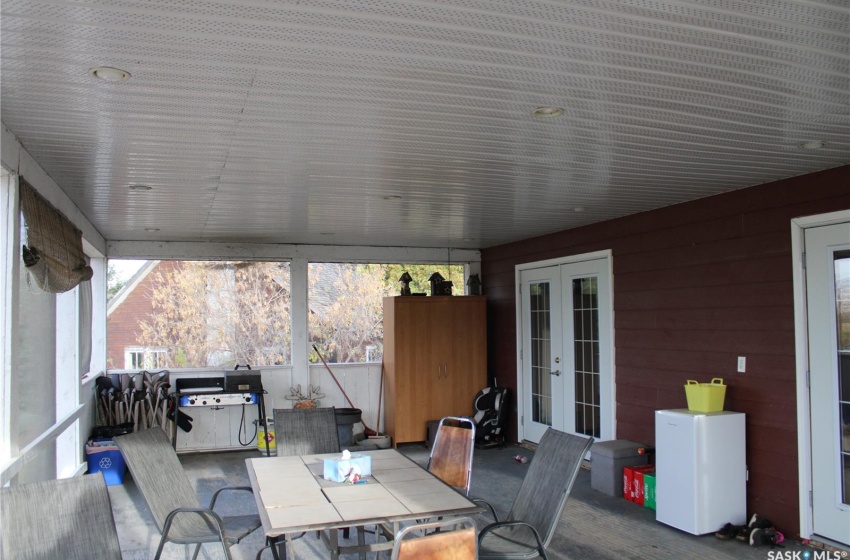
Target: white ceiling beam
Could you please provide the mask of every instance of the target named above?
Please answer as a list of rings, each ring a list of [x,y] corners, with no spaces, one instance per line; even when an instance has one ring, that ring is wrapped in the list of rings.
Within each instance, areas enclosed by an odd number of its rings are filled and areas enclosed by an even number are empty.
[[[480,251],[464,249],[360,246],[229,243],[134,241],[108,241],[106,251],[107,258],[130,259],[192,260],[279,260],[283,261],[302,258],[312,262],[388,263],[414,264],[419,263],[478,263],[481,259]]]

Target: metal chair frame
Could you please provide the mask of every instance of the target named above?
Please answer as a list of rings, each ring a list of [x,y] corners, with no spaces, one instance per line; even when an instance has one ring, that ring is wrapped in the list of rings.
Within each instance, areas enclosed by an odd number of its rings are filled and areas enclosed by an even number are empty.
[[[221,493],[227,491],[245,491],[253,493],[252,487],[248,486],[222,488],[214,493],[209,508],[202,507],[167,435],[158,427],[139,432],[115,437],[114,441],[121,451],[136,484],[150,509],[161,536],[154,559],[159,559],[167,542],[196,545],[192,558],[196,559],[203,543],[220,541],[226,559],[231,560],[230,547],[261,526],[261,522],[258,514],[222,517],[213,510]]]
[[[479,499],[472,500],[486,504],[496,521],[483,528],[479,534],[478,541],[480,558],[522,560],[539,556],[546,560],[547,556],[545,550],[550,544],[584,458],[595,438],[570,434],[549,428],[541,439],[522,484],[506,520],[499,521],[491,504]]]

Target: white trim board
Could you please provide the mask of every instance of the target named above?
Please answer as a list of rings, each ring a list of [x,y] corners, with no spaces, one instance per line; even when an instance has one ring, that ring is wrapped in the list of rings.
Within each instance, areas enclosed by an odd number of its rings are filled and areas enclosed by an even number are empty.
[[[170,260],[192,259],[205,260],[221,259],[247,261],[253,260],[284,261],[302,259],[312,262],[380,263],[401,263],[406,264],[429,263],[452,263],[457,264],[480,263],[481,255],[479,250],[438,248],[318,245],[266,244],[187,242],[108,241],[106,254],[110,258],[153,259]]]
[[[89,403],[84,403],[77,406],[71,413],[44,432],[41,435],[20,451],[18,455],[0,467],[0,486],[5,486],[15,476],[19,473],[25,464],[32,460],[42,451],[43,447],[55,441],[57,437],[63,433],[67,428],[79,420],[84,414],[88,412]]]

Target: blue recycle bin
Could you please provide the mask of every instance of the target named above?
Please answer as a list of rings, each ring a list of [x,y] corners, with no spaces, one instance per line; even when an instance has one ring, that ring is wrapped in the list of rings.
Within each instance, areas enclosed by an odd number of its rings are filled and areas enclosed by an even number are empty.
[[[88,469],[88,473],[91,474],[98,472],[102,472],[107,486],[118,485],[122,484],[126,470],[126,464],[120,451],[111,439],[96,439],[88,442],[86,446],[86,450]]]

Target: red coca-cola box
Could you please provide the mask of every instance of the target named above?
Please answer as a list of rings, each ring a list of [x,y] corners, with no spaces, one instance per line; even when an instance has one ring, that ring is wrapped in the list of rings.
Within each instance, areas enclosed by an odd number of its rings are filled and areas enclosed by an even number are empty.
[[[636,465],[638,466],[624,467],[623,471],[624,481],[623,490],[624,498],[637,504],[644,505],[644,473],[655,473],[655,465]]]

